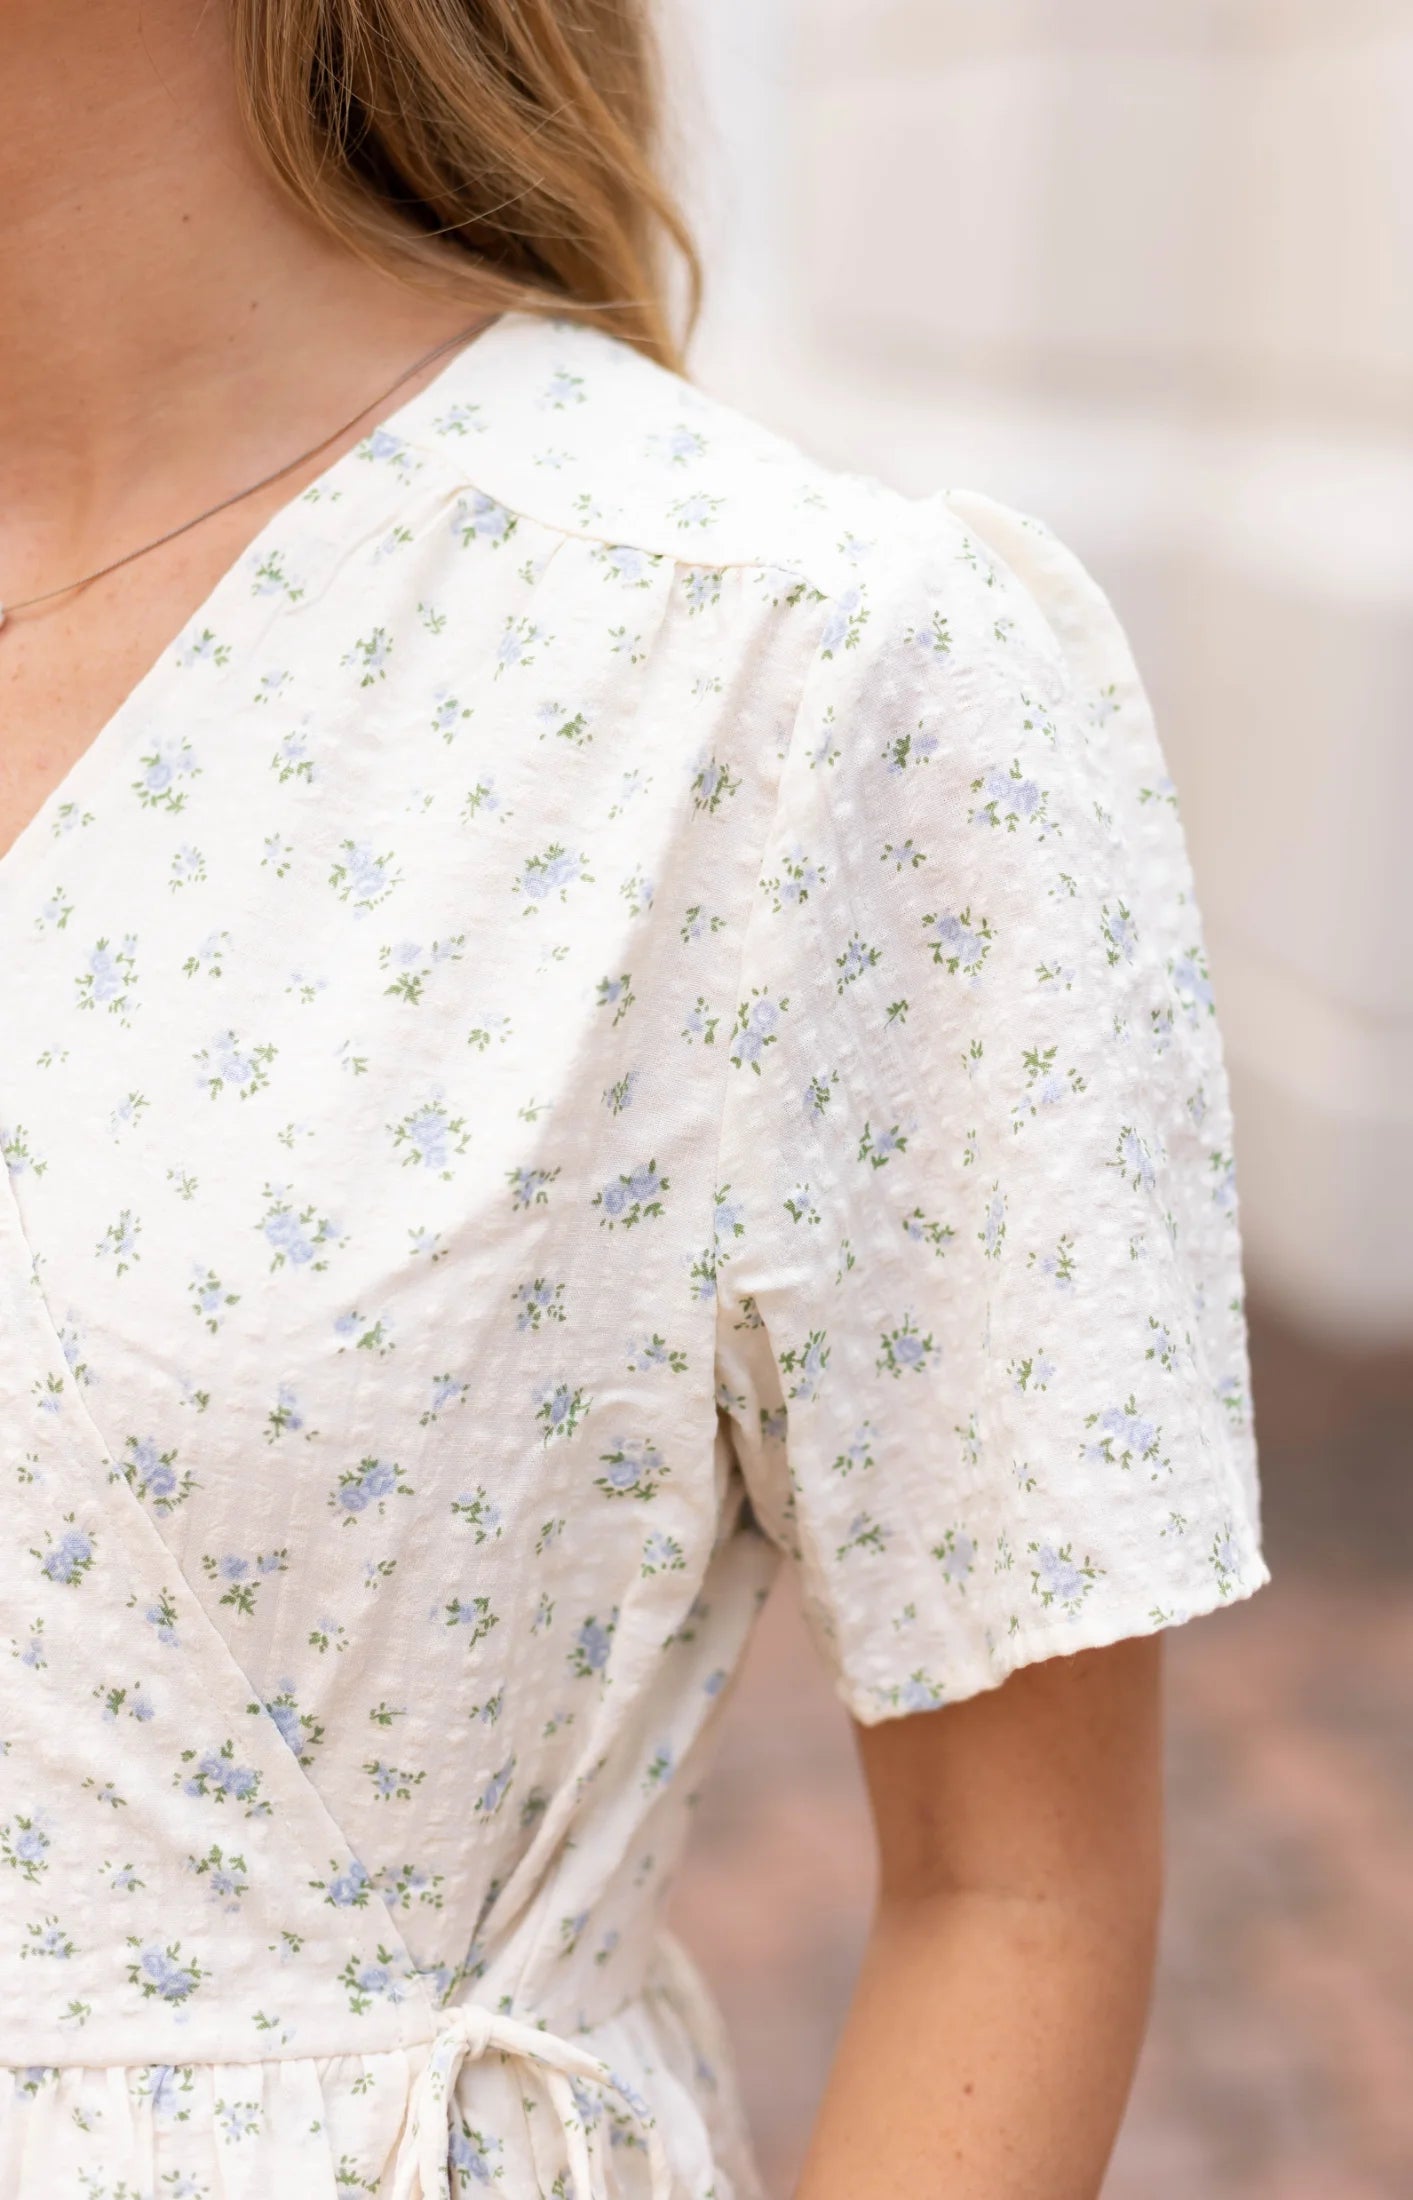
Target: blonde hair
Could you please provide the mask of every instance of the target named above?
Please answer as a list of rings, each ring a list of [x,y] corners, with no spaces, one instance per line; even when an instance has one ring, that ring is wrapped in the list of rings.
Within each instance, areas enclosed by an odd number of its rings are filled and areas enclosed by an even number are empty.
[[[689,333],[700,298],[700,267],[690,234],[657,166],[661,121],[659,59],[644,0],[231,0],[236,74],[245,122],[268,169],[304,209],[361,255],[416,282],[474,285],[477,298],[493,309],[569,312],[611,330],[665,365],[682,363],[668,293],[672,258],[685,279],[681,318]]]

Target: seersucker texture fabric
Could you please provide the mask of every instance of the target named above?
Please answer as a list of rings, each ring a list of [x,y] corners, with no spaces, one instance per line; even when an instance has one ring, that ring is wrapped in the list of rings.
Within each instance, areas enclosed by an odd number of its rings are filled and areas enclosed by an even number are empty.
[[[269,522],[0,861],[0,1414],[5,1482],[0,1853],[0,2193],[29,2200],[438,2200],[748,2200],[758,2189],[715,2006],[661,1914],[722,1707],[771,1577],[788,1564],[841,1701],[865,1723],[959,1702],[1029,1662],[1181,1623],[1262,1585],[1227,1083],[1175,796],[1126,641],[1100,588],[1044,525],[964,490],[912,499],[830,470],[600,332],[508,314]]]

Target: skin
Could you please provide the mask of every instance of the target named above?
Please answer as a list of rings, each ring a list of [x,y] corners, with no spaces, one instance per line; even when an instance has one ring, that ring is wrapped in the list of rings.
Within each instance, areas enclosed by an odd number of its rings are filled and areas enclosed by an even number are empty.
[[[1149,2005],[1162,1879],[1161,1635],[1040,1661],[964,1703],[855,1730],[878,1836],[879,1884],[870,1940],[795,2200],[1096,2200],[1128,2094]]]
[[[31,613],[16,613],[0,634],[0,848],[4,850],[265,522],[380,417],[379,395],[400,371],[442,338],[487,317],[475,291],[438,298],[369,269],[289,206],[260,170],[239,126],[219,0],[3,0],[0,50],[0,601],[15,601],[87,572],[243,488],[373,404],[356,428],[283,480],[106,579]],[[396,392],[401,404],[444,360]]]
[[[369,404],[374,410],[315,460],[170,545],[37,613],[17,614],[0,636],[0,850],[5,848],[270,516],[379,416],[381,391],[424,349],[481,318],[474,293],[435,299],[369,270],[285,205],[246,149],[234,104],[219,6],[198,0],[5,0],[0,109],[0,597],[21,598],[87,571],[246,485]],[[856,1731],[877,1827],[880,1873],[874,1929],[796,2200],[1092,2200],[1100,2188],[1145,2023],[1161,1884],[1160,1637],[1045,1660],[969,1702]]]

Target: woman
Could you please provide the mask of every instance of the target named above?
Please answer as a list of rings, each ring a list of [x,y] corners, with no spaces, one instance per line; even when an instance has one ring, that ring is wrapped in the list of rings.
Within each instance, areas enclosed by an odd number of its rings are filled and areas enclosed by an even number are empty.
[[[882,1857],[876,1924],[798,2200],[923,2194],[1069,2200],[1098,2191],[1144,2020],[1158,1890],[1160,1631],[1263,1583],[1222,1069],[1180,833],[1141,688],[1104,597],[1046,531],[974,494],[910,500],[821,470],[679,378],[655,267],[676,220],[651,173],[651,69],[633,1],[21,0],[5,14],[0,344],[3,808],[0,1113],[10,1174],[0,1220],[7,1495],[0,2188],[6,2195],[530,2196],[726,2200],[755,2186],[712,2007],[659,1917],[717,1714],[782,1553],[862,1745]]]

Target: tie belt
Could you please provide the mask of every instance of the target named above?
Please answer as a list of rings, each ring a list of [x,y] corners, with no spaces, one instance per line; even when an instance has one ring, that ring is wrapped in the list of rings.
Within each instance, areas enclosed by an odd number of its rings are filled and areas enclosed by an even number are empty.
[[[537,2066],[562,2124],[573,2181],[573,2200],[612,2200],[604,2172],[602,2140],[572,2080],[586,2080],[611,2089],[631,2112],[643,2135],[650,2170],[651,2200],[672,2200],[672,2178],[664,2143],[647,2104],[625,2077],[612,2071],[606,2062],[564,2038],[471,2002],[458,2005],[434,2038],[428,2060],[414,2084],[410,2102],[411,2157],[395,2178],[393,2200],[452,2200],[449,2164],[456,2085],[462,2065],[494,2052]]]

